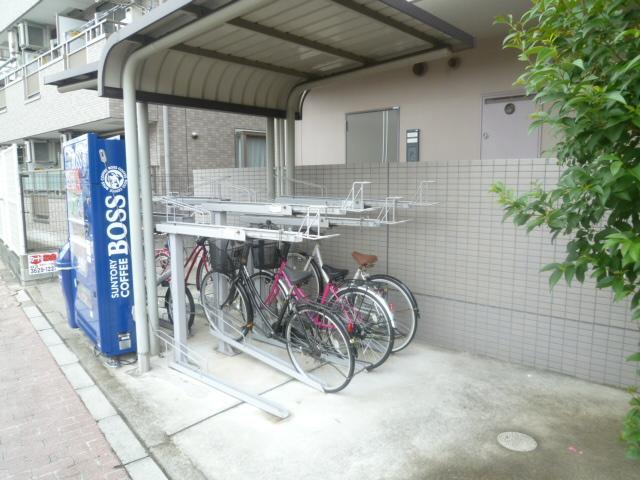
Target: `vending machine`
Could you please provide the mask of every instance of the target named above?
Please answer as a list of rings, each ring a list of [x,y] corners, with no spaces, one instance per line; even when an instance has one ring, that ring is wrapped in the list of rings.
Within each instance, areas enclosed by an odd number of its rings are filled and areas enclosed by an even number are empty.
[[[67,191],[67,202],[71,263],[75,269],[76,287],[73,299],[75,322],[96,345],[100,352],[108,356],[117,356],[132,352],[136,350],[135,327],[132,314],[133,296],[130,251],[129,218],[127,199],[127,177],[124,141],[119,139],[105,139],[90,133],[64,143],[63,152]]]

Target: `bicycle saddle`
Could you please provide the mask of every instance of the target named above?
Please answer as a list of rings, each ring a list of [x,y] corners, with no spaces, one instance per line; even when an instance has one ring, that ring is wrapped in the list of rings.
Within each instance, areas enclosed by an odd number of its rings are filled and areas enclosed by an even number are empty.
[[[351,253],[353,258],[359,266],[364,267],[369,267],[375,265],[379,258],[375,255],[368,255],[355,251]]]
[[[346,277],[349,272],[349,269],[341,269],[337,268],[324,264],[322,268],[326,274],[327,274],[331,281],[342,281]]]
[[[299,271],[293,270],[287,267],[286,272],[290,280],[294,285],[298,286],[302,283],[308,279],[313,275],[313,271],[307,271],[301,270]]]

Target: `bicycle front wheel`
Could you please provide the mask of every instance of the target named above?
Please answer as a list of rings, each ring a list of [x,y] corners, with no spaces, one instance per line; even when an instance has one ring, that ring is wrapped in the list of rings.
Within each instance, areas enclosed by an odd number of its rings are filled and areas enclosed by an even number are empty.
[[[187,317],[188,323],[187,327],[189,332],[190,332],[193,326],[195,317],[195,305],[193,297],[189,288],[185,285],[185,313]],[[164,298],[164,307],[167,313],[168,320],[173,326],[173,305],[172,300],[171,289],[167,288]]]
[[[346,387],[353,377],[355,362],[354,353],[349,336],[344,327],[330,311],[311,305],[305,305],[296,309],[288,321],[285,333],[288,353],[295,369],[311,380],[320,384],[325,392],[330,393],[338,392]]]

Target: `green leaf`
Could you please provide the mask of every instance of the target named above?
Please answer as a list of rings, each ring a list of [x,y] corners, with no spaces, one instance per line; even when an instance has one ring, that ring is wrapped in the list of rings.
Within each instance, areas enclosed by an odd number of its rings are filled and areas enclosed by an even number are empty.
[[[640,352],[627,356],[626,361],[631,362],[640,362]]]
[[[562,266],[558,263],[552,263],[547,265],[546,265],[540,269],[540,272],[544,272],[558,269]]]
[[[611,164],[610,169],[612,175],[615,176],[616,176],[618,172],[619,172],[623,165],[623,162],[619,161],[615,161],[615,162]]]
[[[587,269],[587,265],[585,264],[581,264],[576,267],[575,278],[581,283],[583,283],[585,278],[585,274]]]
[[[557,269],[559,270],[554,271],[550,277],[549,278],[549,285],[550,289],[553,289],[558,282],[562,277],[563,273],[562,270]]]
[[[609,287],[613,285],[617,277],[613,276],[607,276],[603,278],[598,280],[596,284],[597,288],[604,288]]]
[[[612,91],[614,92],[609,92],[604,96],[609,99],[613,101],[618,102],[622,104],[627,105],[627,103],[625,99],[619,91]]]
[[[636,179],[640,180],[640,164],[628,170]]]
[[[574,276],[576,270],[575,266],[571,265],[569,265],[565,268],[564,273],[564,275],[566,283],[570,286]]]
[[[576,59],[571,63],[582,70],[586,69],[585,68],[584,63],[582,59]]]

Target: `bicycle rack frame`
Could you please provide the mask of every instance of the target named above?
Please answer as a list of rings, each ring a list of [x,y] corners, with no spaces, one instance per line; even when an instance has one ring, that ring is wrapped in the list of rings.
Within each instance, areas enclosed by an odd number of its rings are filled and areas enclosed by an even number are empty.
[[[405,222],[396,218],[396,208],[436,205],[425,201],[426,187],[429,181],[419,183],[415,201],[402,201],[400,197],[390,196],[384,199],[365,199],[364,188],[372,182],[365,181],[353,182],[347,198],[315,197],[280,197],[275,203],[255,202],[236,202],[210,198],[184,197],[169,195],[157,199],[172,208],[175,220],[177,210],[183,210],[205,219],[206,223],[167,222],[156,224],[156,231],[168,234],[169,238],[171,280],[170,287],[175,298],[185,298],[184,265],[184,237],[191,236],[244,241],[248,238],[293,242],[300,242],[306,239],[317,240],[333,237],[338,235],[322,235],[320,229],[335,225],[374,227]],[[283,407],[237,387],[209,374],[204,367],[205,360],[187,346],[187,321],[184,302],[175,300],[172,304],[172,316],[174,323],[174,335],[170,342],[161,336],[162,341],[174,349],[174,357],[171,367],[221,391],[281,418],[288,416],[288,411]],[[321,384],[297,371],[291,364],[248,341],[240,342],[222,332],[223,328],[216,328],[210,324],[210,333],[219,340],[219,352],[230,354],[236,349],[316,389],[323,391]],[[262,219],[253,223],[262,223],[268,219],[277,225],[280,220],[290,228],[276,230],[247,226],[227,225],[227,214],[237,215],[245,219]],[[252,338],[259,342],[283,347],[282,343],[253,333]],[[215,321],[223,322],[222,312],[217,312]],[[365,216],[364,213],[377,211],[377,216]],[[348,217],[348,213],[361,215]],[[340,215],[333,218],[327,215]]]
[[[174,339],[164,332],[157,330],[156,335],[164,344],[168,355],[169,348],[173,350],[173,359],[168,359],[169,367],[179,372],[196,379],[212,387],[244,402],[251,404],[264,411],[280,418],[287,418],[290,413],[286,408],[279,404],[265,399],[258,395],[250,393],[207,372],[205,367],[206,361],[203,357],[193,350],[182,344],[176,344]]]
[[[343,202],[343,206],[345,210],[352,211],[361,211],[365,210],[364,199],[364,186],[372,183],[369,181],[357,181],[353,183],[351,189],[346,198]]]
[[[226,213],[216,213],[217,225],[197,225],[185,223],[159,224],[155,228],[160,232],[168,233],[169,239],[171,280],[170,287],[175,298],[185,298],[184,270],[184,236],[204,236],[215,238],[242,240],[259,234],[259,238],[300,242],[304,237],[299,232],[225,226]],[[172,305],[172,315],[174,326],[174,335],[170,343],[174,351],[174,358],[171,367],[212,387],[250,404],[266,412],[282,418],[288,416],[288,411],[281,406],[265,400],[258,395],[252,394],[207,373],[202,366],[204,361],[201,356],[187,347],[187,321],[185,307],[185,302],[175,301]],[[210,328],[210,333],[222,343],[222,353],[232,353],[232,348],[240,351],[316,389],[323,391],[321,384],[301,374],[291,365],[279,358],[250,344],[238,342],[214,328]],[[222,313],[217,313],[219,320],[223,322]],[[168,339],[160,337],[166,344]]]
[[[427,180],[425,181],[421,181],[418,186],[416,193],[415,199],[412,203],[416,206],[429,206],[436,205],[440,202],[429,202],[426,198],[428,191],[428,186],[431,184],[437,183],[433,180]]]

